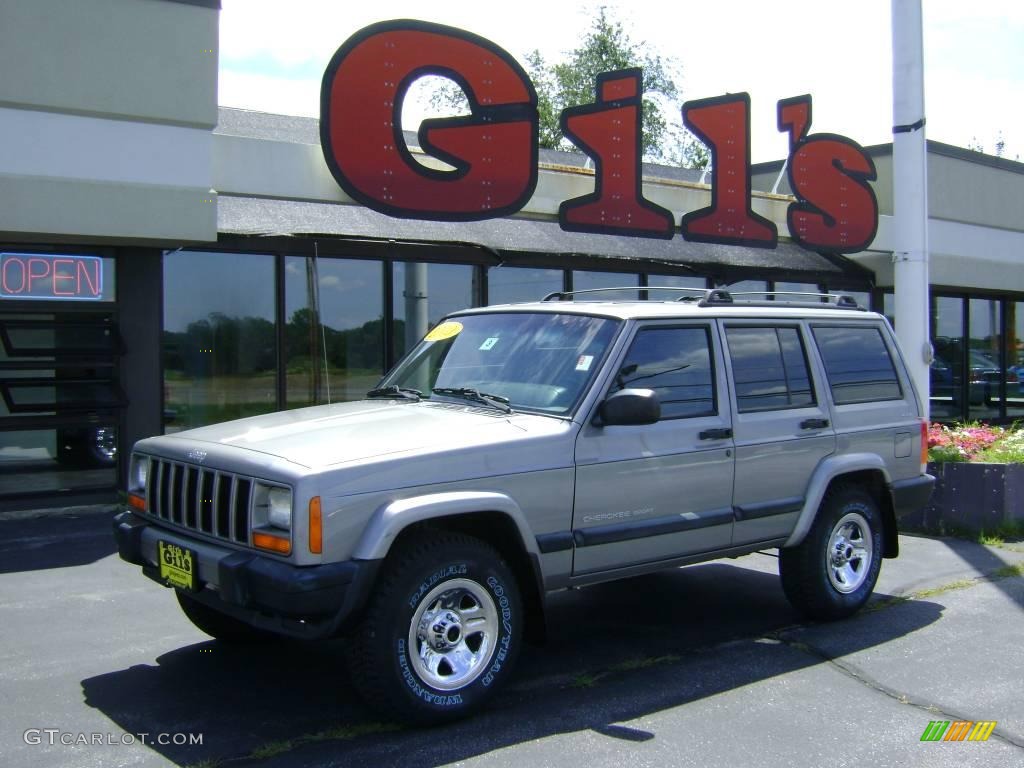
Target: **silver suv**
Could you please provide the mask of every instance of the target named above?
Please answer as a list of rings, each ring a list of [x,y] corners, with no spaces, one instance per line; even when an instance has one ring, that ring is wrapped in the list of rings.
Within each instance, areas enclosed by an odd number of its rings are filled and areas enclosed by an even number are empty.
[[[595,301],[602,293],[553,294],[542,302],[472,309],[453,314],[433,329],[362,401],[290,410],[143,440],[133,448],[126,510],[114,522],[121,557],[175,591],[182,610],[197,627],[221,641],[348,636],[353,679],[366,699],[391,716],[424,723],[454,719],[474,710],[508,678],[524,639],[542,637],[547,593],[777,547],[782,585],[792,603],[811,618],[834,619],[851,615],[868,601],[884,558],[898,555],[897,518],[926,504],[935,480],[925,473],[926,423],[891,328],[884,318],[838,296],[738,296],[722,290],[678,291],[668,300]]]

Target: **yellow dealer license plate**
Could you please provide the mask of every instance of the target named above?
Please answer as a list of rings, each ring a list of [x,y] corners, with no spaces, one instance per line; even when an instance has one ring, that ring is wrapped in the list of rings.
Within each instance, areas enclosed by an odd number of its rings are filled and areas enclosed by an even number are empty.
[[[198,561],[195,551],[160,540],[158,546],[160,576],[170,586],[188,590],[196,590],[196,573]]]

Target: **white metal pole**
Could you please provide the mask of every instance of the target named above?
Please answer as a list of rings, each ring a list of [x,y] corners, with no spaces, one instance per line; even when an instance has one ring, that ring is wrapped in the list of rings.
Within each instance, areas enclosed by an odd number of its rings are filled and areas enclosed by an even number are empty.
[[[930,393],[929,368],[933,353],[929,338],[929,316],[927,158],[924,99],[922,13],[920,0],[892,0],[893,95],[893,187],[895,237],[894,264],[895,318],[897,335],[907,355],[910,373],[927,415]]]

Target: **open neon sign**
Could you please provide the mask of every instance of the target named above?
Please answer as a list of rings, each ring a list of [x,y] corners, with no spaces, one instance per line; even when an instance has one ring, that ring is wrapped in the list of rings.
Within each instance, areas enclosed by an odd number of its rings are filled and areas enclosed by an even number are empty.
[[[447,221],[479,221],[511,215],[526,206],[537,185],[538,133],[537,94],[529,77],[513,57],[492,42],[462,30],[425,22],[401,20],[376,23],[356,33],[337,50],[324,73],[321,94],[321,144],[327,164],[337,182],[352,198],[370,208],[395,217]],[[559,119],[565,136],[595,161],[595,192],[560,203],[559,222],[564,230],[670,239],[678,232],[689,241],[774,248],[778,238],[777,226],[751,209],[750,96],[745,93],[685,102],[682,109],[683,122],[708,146],[712,156],[711,205],[683,215],[677,228],[671,212],[643,197],[641,170],[642,70],[625,69],[597,76],[595,103],[565,109]],[[877,178],[873,161],[858,143],[836,134],[810,134],[811,96],[805,95],[778,102],[778,129],[790,135],[788,178],[796,199],[786,211],[790,237],[803,247],[820,252],[849,253],[866,249],[877,232],[878,205],[869,182]],[[453,166],[453,170],[431,169],[417,162],[406,147],[401,126],[402,103],[414,81],[427,74],[452,78],[465,91],[472,110],[470,116],[424,120],[418,133],[423,150]]]
[[[46,300],[103,300],[103,261],[100,257],[81,255],[60,255],[0,252],[0,298]]]

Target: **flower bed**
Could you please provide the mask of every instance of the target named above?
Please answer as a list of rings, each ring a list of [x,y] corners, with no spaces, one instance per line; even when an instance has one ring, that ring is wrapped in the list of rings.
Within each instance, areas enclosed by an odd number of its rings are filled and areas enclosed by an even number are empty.
[[[928,432],[929,455],[928,471],[936,477],[936,487],[929,505],[922,511],[901,519],[900,528],[933,531],[944,533],[957,532],[991,533],[1021,529],[1024,519],[1024,430],[975,424],[947,425],[932,424]]]

